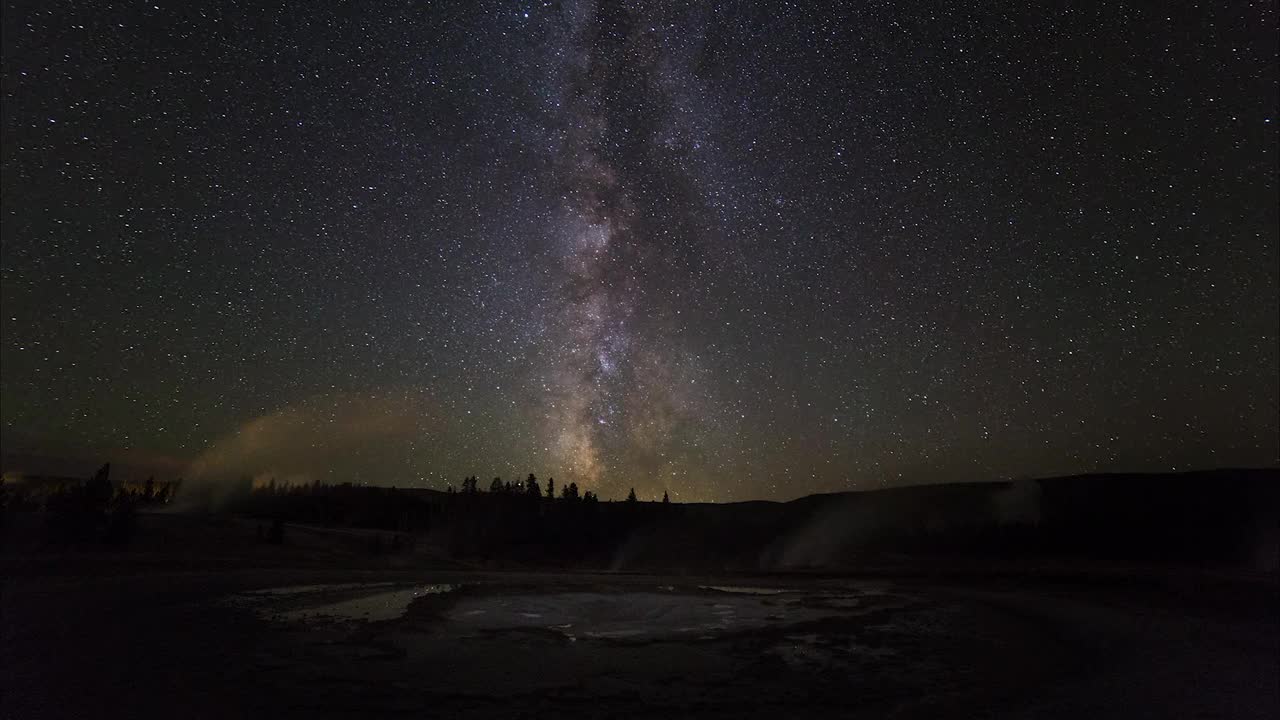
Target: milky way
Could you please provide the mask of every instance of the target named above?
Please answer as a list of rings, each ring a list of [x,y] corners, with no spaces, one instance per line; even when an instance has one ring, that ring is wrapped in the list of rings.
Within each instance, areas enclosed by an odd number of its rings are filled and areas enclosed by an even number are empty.
[[[109,458],[122,475],[265,476],[443,488],[465,476],[552,477],[598,490],[602,496],[739,501],[908,483],[1280,463],[1276,14],[1274,4],[1175,9],[1163,3],[1057,8],[768,3],[474,2],[365,6],[325,3],[145,3],[120,8],[59,2],[5,8],[0,127],[0,417],[5,471],[88,472]]]
[[[698,49],[700,17],[583,3],[565,10],[565,32],[543,51],[552,106],[549,116],[555,137],[554,175],[564,194],[550,228],[561,256],[564,283],[550,319],[549,375],[554,379],[548,398],[551,441],[566,475],[595,487],[605,480],[605,492],[626,492],[620,486],[637,467],[662,477],[690,471],[675,439],[674,425],[703,423],[708,419],[694,407],[696,376],[678,355],[672,313],[679,286],[698,282],[683,264],[691,254],[705,253],[715,231],[696,222],[706,211],[703,191],[690,174],[687,159],[701,141],[683,122],[681,102],[697,88],[688,62]]]

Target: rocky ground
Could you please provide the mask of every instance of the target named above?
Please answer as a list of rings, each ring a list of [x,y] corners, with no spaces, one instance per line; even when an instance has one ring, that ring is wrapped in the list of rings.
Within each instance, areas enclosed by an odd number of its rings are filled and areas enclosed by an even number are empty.
[[[3,584],[3,716],[15,718],[96,717],[652,717],[1269,717],[1280,711],[1280,627],[1266,606],[1274,588],[1211,593],[1195,583],[1178,588],[1012,580],[946,583],[805,576],[722,578],[401,570],[296,570],[274,569],[68,575],[55,572],[8,577]]]

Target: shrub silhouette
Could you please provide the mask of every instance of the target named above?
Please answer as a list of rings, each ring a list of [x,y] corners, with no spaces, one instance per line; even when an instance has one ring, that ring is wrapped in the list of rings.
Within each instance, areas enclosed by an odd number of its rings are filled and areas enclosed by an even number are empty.
[[[114,493],[110,480],[110,463],[103,465],[92,478],[79,485],[62,489],[49,498],[46,504],[46,527],[51,541],[62,544],[87,542],[101,538],[103,529],[106,522],[105,513]]]

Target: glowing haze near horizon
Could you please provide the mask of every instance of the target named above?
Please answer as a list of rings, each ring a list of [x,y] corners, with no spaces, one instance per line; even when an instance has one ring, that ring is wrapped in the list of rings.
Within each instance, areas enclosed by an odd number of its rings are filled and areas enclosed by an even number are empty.
[[[132,471],[216,478],[244,475],[441,487],[466,475],[557,478],[621,497],[627,489],[684,500],[744,500],[907,483],[1131,470],[1277,464],[1276,11],[1273,4],[1038,9],[778,3],[293,3],[150,3],[113,7],[54,2],[6,6],[3,19],[2,427],[6,470],[31,469],[52,458],[116,459]]]

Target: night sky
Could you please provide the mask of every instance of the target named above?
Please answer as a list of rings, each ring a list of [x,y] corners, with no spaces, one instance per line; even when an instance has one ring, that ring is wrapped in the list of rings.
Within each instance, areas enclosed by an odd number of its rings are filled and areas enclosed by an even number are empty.
[[[5,4],[2,80],[2,424],[6,471],[41,458],[93,458],[189,479],[256,476],[440,488],[467,475],[572,479],[610,499],[636,492],[687,501],[765,499],[902,484],[1116,471],[1278,464],[1277,15],[1275,2],[968,9],[921,3],[310,3],[165,2]]]

